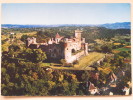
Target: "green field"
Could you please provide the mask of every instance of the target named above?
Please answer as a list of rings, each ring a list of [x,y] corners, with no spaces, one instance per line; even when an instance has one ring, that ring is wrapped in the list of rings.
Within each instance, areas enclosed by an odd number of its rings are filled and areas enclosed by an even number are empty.
[[[118,53],[122,51],[131,51],[131,46],[126,46],[124,47],[112,50],[113,53]]]
[[[132,48],[128,48],[122,47],[124,48],[119,48],[114,50],[121,51],[130,51],[131,49]]]

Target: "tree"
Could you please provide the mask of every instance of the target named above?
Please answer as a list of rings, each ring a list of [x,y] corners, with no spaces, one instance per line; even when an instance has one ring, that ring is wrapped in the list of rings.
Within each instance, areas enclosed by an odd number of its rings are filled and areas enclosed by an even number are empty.
[[[81,77],[84,82],[88,81],[88,80],[90,77],[90,75],[88,71],[84,71],[84,72]]]
[[[23,54],[21,54],[23,59],[30,61],[34,60],[33,59],[32,54],[33,54],[33,50],[29,48],[27,48],[21,53]]]
[[[124,58],[129,57],[130,57],[131,54],[127,51],[122,51],[119,53],[117,54],[124,57]]]
[[[47,57],[45,53],[46,52],[44,52],[40,49],[33,49],[27,48],[27,50],[26,48],[22,54],[23,58],[28,60],[29,61],[33,61],[31,62],[38,63],[44,61],[46,58],[47,60]]]
[[[99,46],[94,46],[94,50],[98,52],[101,52],[101,47]]]
[[[17,56],[20,49],[21,48],[17,45],[13,44],[14,45],[10,45],[9,48],[8,46],[9,50],[8,52],[10,56],[14,58],[15,57]]]
[[[47,60],[47,55],[46,57],[45,51],[44,53],[41,49],[34,49],[33,52],[33,57],[35,62],[41,62],[45,60],[46,58]]]
[[[105,44],[101,46],[101,51],[104,52],[112,52],[112,46],[108,44]]]
[[[21,41],[26,42],[26,39],[29,37],[26,35],[22,35],[21,37]]]
[[[60,61],[63,65],[63,67],[66,63],[66,60],[65,59],[61,59]]]

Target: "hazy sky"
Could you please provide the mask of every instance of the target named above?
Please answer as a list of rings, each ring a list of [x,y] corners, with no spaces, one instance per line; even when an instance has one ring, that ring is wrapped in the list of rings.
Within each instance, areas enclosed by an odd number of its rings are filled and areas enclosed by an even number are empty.
[[[130,4],[128,3],[112,3],[106,4],[108,3],[103,4],[85,3],[73,3],[75,4],[69,3],[64,3],[47,4],[49,3],[43,4],[37,3],[35,4],[31,3],[27,3],[19,4],[15,3],[17,4],[2,4],[2,24],[101,24],[106,23],[125,22],[130,22]]]

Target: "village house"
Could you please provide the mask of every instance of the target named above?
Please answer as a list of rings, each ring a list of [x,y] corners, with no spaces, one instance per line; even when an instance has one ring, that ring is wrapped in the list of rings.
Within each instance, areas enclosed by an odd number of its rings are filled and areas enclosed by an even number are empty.
[[[89,83],[88,82],[89,86],[88,90],[91,95],[98,94],[99,94],[98,88],[94,86],[94,84],[90,82]]]

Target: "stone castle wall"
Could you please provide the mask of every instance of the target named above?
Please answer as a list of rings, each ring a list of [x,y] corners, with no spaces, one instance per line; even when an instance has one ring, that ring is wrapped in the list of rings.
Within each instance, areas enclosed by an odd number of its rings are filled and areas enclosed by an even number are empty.
[[[82,51],[74,55],[73,55],[68,59],[66,59],[67,63],[72,63],[74,61],[78,60],[83,56],[85,56],[85,51],[83,49]]]
[[[81,38],[82,31],[78,30],[76,30],[75,33],[75,37],[73,38],[65,38],[61,36],[57,33],[55,37],[50,39],[50,40],[45,43],[38,43],[36,42],[36,38],[32,37],[33,38],[28,38],[26,43],[27,47],[31,48],[32,49],[37,49],[39,48],[46,53],[47,57],[47,58],[52,59],[65,59],[67,63],[71,63],[76,60],[80,60],[78,59],[82,56],[84,56],[88,54],[88,43],[85,43],[85,38]],[[77,54],[73,55],[74,51],[75,53]],[[77,51],[81,51],[82,52],[80,52]],[[75,52],[79,52],[78,53],[77,53]]]

